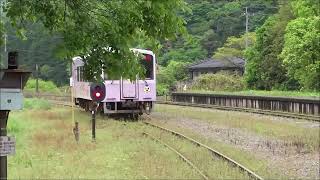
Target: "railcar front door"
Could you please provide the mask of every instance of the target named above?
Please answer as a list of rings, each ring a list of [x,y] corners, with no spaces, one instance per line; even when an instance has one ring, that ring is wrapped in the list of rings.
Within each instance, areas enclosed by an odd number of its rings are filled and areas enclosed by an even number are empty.
[[[138,85],[137,81],[135,81],[125,80],[121,79],[121,83],[120,87],[121,93],[121,98],[124,99],[134,99],[138,98]]]

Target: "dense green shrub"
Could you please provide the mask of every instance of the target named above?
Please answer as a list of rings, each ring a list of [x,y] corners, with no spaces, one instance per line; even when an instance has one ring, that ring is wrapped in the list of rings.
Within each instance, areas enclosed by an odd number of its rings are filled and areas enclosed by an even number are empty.
[[[157,96],[162,96],[167,95],[169,91],[169,87],[167,85],[163,84],[157,84]]]
[[[52,106],[50,102],[46,100],[42,99],[30,99],[28,98],[24,100],[24,108],[27,109],[36,109],[47,110],[51,109]]]
[[[197,79],[196,79],[191,88],[191,89],[196,90],[200,90],[219,91],[239,91],[244,89],[245,88],[245,84],[242,77],[241,76],[237,74],[233,74],[225,72],[218,72],[220,73],[212,74],[208,74],[202,75]]]
[[[46,81],[39,79],[39,91],[41,92],[48,93],[46,92],[53,93],[60,93],[60,91],[58,87],[51,81]],[[36,80],[34,79],[29,79],[25,87],[25,90],[30,91],[31,91],[35,92],[36,90]]]
[[[187,66],[190,64],[186,63],[172,60],[167,67],[161,67],[160,65],[159,71],[157,74],[157,84],[158,82],[157,89],[157,94],[159,95],[163,95],[168,93],[170,89],[173,90],[177,82],[187,80],[188,76]]]

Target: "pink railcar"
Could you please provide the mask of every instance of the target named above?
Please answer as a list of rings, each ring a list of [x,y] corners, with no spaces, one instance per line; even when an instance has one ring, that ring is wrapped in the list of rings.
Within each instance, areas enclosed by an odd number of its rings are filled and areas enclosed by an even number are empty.
[[[146,75],[145,79],[136,79],[135,81],[131,81],[126,79],[120,79],[114,80],[104,79],[104,83],[106,90],[106,94],[105,99],[101,102],[98,110],[106,114],[120,114],[122,113],[136,115],[145,113],[149,114],[153,107],[156,100],[156,64],[155,55],[152,51],[140,49],[131,49],[136,53],[144,55],[145,59],[140,61],[146,70]],[[83,72],[84,63],[81,57],[73,57],[71,84],[75,99],[75,103],[86,110],[90,110],[92,103],[90,95],[90,86],[91,82],[84,81]],[[106,75],[102,75],[103,77],[107,77]]]

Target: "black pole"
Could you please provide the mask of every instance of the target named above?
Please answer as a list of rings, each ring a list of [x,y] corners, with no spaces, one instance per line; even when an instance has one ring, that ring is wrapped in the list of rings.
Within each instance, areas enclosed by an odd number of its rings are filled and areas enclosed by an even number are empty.
[[[7,127],[8,116],[10,111],[6,110],[0,110],[0,136],[7,136],[7,131],[6,127]],[[0,156],[0,180],[6,180],[7,178],[7,156]]]
[[[96,137],[96,130],[95,132],[96,128],[96,114],[95,116],[96,112],[94,109],[92,112],[92,140],[95,141]]]
[[[39,68],[37,63],[36,66],[36,92],[38,96],[39,90],[39,86],[38,82],[39,74]]]

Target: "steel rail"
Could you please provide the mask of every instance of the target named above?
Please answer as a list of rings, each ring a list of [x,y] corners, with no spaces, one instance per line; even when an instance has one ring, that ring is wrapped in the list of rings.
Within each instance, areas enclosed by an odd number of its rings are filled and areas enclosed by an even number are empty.
[[[196,166],[186,157],[177,150],[166,143],[155,137],[145,132],[142,133],[142,134],[159,143],[162,144],[169,149],[175,153],[184,161],[195,170],[197,171],[197,172],[203,179],[208,180],[209,178]]]
[[[149,122],[144,121],[145,124],[162,130],[170,133],[174,135],[183,139],[185,139],[192,143],[197,145],[206,149],[214,155],[225,160],[230,163],[234,166],[238,168],[242,171],[244,172],[250,177],[257,180],[262,180],[264,179],[252,171],[241,164],[237,162],[229,157],[216,150],[215,150],[208,146],[201,143],[200,142],[193,139],[175,131],[167,129],[167,128],[156,125]]]
[[[201,104],[187,103],[178,102],[164,101],[157,101],[158,104],[163,104],[181,106],[195,107],[204,108],[208,108],[221,110],[230,111],[234,111],[252,113],[259,114],[276,116],[290,118],[302,119],[304,120],[320,122],[320,116],[308,115],[305,114],[289,113],[279,111],[275,111],[258,109],[247,108],[237,107],[220,106],[216,105]]]

